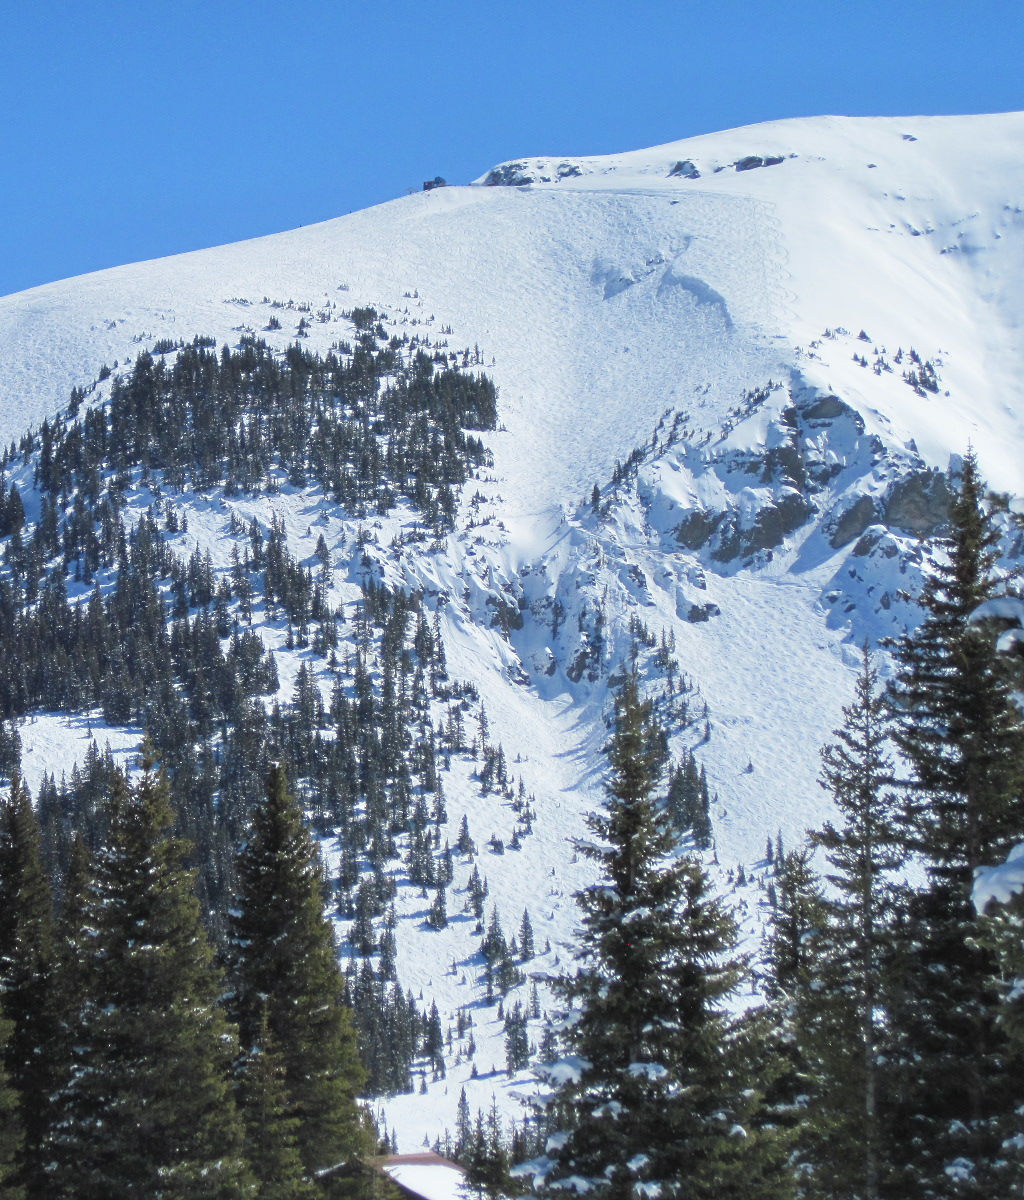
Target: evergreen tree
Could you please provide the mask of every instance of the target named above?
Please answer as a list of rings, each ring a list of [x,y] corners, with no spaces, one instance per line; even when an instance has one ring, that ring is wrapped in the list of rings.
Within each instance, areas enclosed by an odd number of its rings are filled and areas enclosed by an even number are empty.
[[[680,829],[690,832],[697,849],[707,849],[711,844],[712,827],[711,827],[707,781],[703,768],[698,771],[696,759],[692,754],[685,754],[682,763],[670,771],[668,791],[668,806]]]
[[[527,1019],[520,1003],[516,1002],[506,1014],[504,1027],[505,1039],[506,1069],[510,1075],[524,1068],[528,1064],[530,1050],[527,1027]]]
[[[368,1149],[368,1136],[355,1099],[366,1078],[357,1053],[353,1019],[343,1000],[344,988],[331,926],[324,914],[322,878],[316,851],[281,765],[274,765],[267,776],[265,800],[254,810],[250,840],[237,859],[238,901],[231,923],[232,975],[232,1005],[246,1050],[259,1043],[264,1023],[282,1060],[286,1096],[298,1125],[298,1139],[303,1165],[310,1176],[333,1170]]]
[[[18,1176],[30,1195],[42,1195],[46,1137],[52,1117],[52,1098],[58,1071],[56,1044],[62,988],[58,967],[51,892],[42,864],[40,832],[28,793],[20,778],[14,777],[8,797],[0,800],[0,979],[3,1013],[13,1023],[5,1054],[6,1074],[18,1094],[23,1141]]]
[[[519,1170],[535,1172],[535,1185],[548,1194],[568,1188],[618,1200],[641,1196],[692,1197],[696,1200],[781,1197],[791,1194],[779,1139],[760,1125],[760,1095],[746,1021],[729,1016],[723,1005],[738,987],[744,968],[735,955],[736,924],[711,893],[698,859],[678,856],[669,816],[652,798],[664,764],[663,738],[657,737],[651,703],[640,700],[635,678],[627,678],[617,699],[615,727],[609,751],[611,771],[606,809],[588,822],[598,841],[580,848],[600,866],[601,879],[576,897],[583,913],[577,972],[560,980],[557,990],[575,1012],[568,1034],[570,1056],[547,1071],[559,1085],[551,1101],[560,1129],[549,1141],[548,1156]]]
[[[773,998],[796,997],[808,988],[813,977],[815,962],[814,944],[821,935],[825,921],[826,907],[820,880],[811,866],[809,848],[784,853],[776,858],[775,884],[776,902],[768,930],[766,956],[770,971],[769,991]]]
[[[475,1189],[480,1196],[485,1195],[493,1200],[511,1191],[510,1163],[508,1149],[502,1129],[496,1101],[492,1100],[490,1109],[486,1117],[478,1110],[471,1146],[465,1162],[467,1185]]]
[[[906,781],[910,848],[927,856],[933,878],[956,886],[972,880],[974,868],[1002,861],[1024,831],[1024,820],[1015,801],[1024,792],[1024,717],[1012,698],[1012,683],[1006,661],[998,654],[991,622],[975,619],[980,608],[1006,590],[997,570],[998,533],[984,504],[984,488],[973,453],[966,456],[950,514],[951,532],[941,540],[919,600],[926,616],[917,630],[896,641],[893,647],[899,670],[889,694],[895,718],[893,741],[912,766],[912,778]]]
[[[464,1086],[460,1091],[456,1119],[456,1137],[453,1149],[453,1155],[456,1161],[463,1162],[467,1159],[471,1146],[473,1130],[468,1100]]]
[[[84,998],[78,1020],[70,1078],[57,1097],[59,1113],[50,1148],[50,1196],[81,1200],[109,1200],[110,1196],[141,1195],[179,1200],[231,1200],[252,1194],[251,1178],[242,1154],[241,1130],[230,1095],[228,1072],[236,1039],[219,1006],[221,983],[201,922],[191,874],[183,865],[187,845],[167,834],[173,819],[167,782],[144,750],[142,779],[131,788],[122,776],[115,777],[108,803],[108,837],[96,858],[94,878],[85,901],[80,943],[87,948]]]
[[[519,933],[519,940],[520,956],[524,962],[534,957],[535,951],[534,933],[528,910],[524,908]]]
[[[920,627],[895,643],[898,672],[891,689],[895,742],[909,766],[904,818],[908,848],[924,859],[929,883],[910,899],[906,933],[903,995],[890,1014],[898,1047],[899,1081],[879,1115],[906,1160],[902,1177],[892,1184],[894,1196],[978,1197],[991,1193],[990,1171],[1000,1159],[1001,1125],[1024,1098],[1021,1080],[1024,1068],[998,1024],[994,955],[977,939],[978,925],[969,899],[974,870],[999,862],[1024,834],[1024,725],[990,621],[976,619],[982,605],[1000,595],[995,528],[985,505],[984,488],[972,453],[965,460],[950,511],[950,532],[942,541],[919,600],[925,615]]]
[[[814,1050],[816,1095],[810,1115],[817,1129],[817,1175],[820,1194],[878,1200],[884,1157],[877,1112],[887,1008],[894,984],[893,946],[904,896],[894,877],[906,858],[891,787],[892,764],[886,752],[888,722],[885,699],[865,644],[854,702],[844,709],[844,724],[834,732],[837,740],[824,748],[821,783],[832,795],[840,819],[811,834],[811,844],[823,848],[830,870],[825,877],[831,886],[824,924],[814,944],[813,989],[807,1000],[820,1011]]]
[[[93,934],[87,918],[92,884],[90,855],[80,834],[73,842],[66,874],[63,900],[56,928],[59,962],[60,999],[54,1049],[54,1096],[60,1096],[65,1092],[74,1074],[81,1066],[78,1042],[81,1032],[81,1017],[86,1000],[90,975],[90,955],[93,950]]]
[[[427,917],[427,922],[431,928],[439,930],[447,927],[448,920],[445,888],[442,883],[437,889]]]
[[[0,1015],[0,1200],[25,1200],[26,1190],[19,1180],[19,1169],[22,1160],[23,1138],[19,1109],[18,1095],[11,1083],[3,1063],[12,1031],[12,1023]]]
[[[258,1040],[241,1058],[237,1072],[236,1093],[244,1120],[246,1155],[258,1182],[257,1195],[261,1200],[316,1200],[320,1192],[306,1176],[298,1146],[299,1121],[289,1107],[282,1060],[264,1023]]]

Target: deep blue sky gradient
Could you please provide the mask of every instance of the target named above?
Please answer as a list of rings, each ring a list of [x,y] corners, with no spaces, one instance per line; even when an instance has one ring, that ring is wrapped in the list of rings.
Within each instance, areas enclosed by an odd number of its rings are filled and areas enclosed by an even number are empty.
[[[438,174],[465,183],[501,160],[530,154],[585,155],[632,149],[756,121],[829,112],[872,115],[1004,111],[1024,107],[1024,7],[1019,0],[791,0],[787,3],[729,0],[589,0],[433,0],[421,3],[377,0],[0,0],[0,294],[100,268],[293,228],[390,199]]]

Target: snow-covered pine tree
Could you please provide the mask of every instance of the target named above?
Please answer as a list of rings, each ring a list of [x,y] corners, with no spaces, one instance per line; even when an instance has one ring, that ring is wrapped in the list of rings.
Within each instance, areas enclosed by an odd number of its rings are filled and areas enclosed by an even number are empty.
[[[53,915],[53,899],[42,863],[40,831],[28,793],[20,777],[14,776],[8,796],[0,798],[0,996],[3,1013],[12,1024],[3,1059],[9,1081],[18,1093],[22,1141],[17,1180],[33,1195],[42,1193],[46,1138],[52,1118],[52,1097],[58,1079],[57,1040],[63,991],[60,979]]]
[[[658,736],[651,703],[641,700],[636,679],[629,677],[617,696],[606,809],[588,822],[597,840],[580,848],[600,866],[600,881],[578,894],[582,922],[576,972],[561,979],[557,989],[574,1019],[567,1034],[569,1056],[545,1070],[555,1089],[549,1111],[555,1127],[545,1157],[519,1167],[542,1194],[553,1195],[566,1189],[610,1200],[634,1200],[638,1197],[765,1200],[792,1194],[781,1144],[773,1133],[760,1127],[760,1092],[743,1018],[732,1017],[724,1006],[745,973],[735,951],[736,923],[712,894],[705,873],[696,857],[680,857],[668,814],[653,796],[664,765],[663,738]]]
[[[85,988],[73,1045],[70,1077],[57,1096],[58,1114],[50,1144],[48,1196],[80,1200],[109,1200],[111,1196],[141,1195],[189,1200],[235,1200],[252,1194],[252,1180],[243,1156],[241,1127],[231,1097],[228,1073],[236,1038],[219,1005],[223,985],[201,923],[192,872],[184,867],[187,844],[167,834],[173,820],[168,784],[144,749],[142,777],[134,787],[116,775],[108,803],[108,839],[96,856],[93,881],[86,897],[78,944],[87,951],[82,965]]]
[[[291,1112],[299,1122],[298,1140],[303,1163],[309,1175],[336,1169],[369,1148],[368,1134],[355,1100],[366,1077],[358,1056],[352,1014],[343,1001],[344,985],[331,926],[324,913],[321,871],[316,851],[298,805],[290,791],[283,766],[276,764],[268,772],[265,800],[254,810],[251,837],[237,860],[238,900],[231,919],[232,990],[231,1007],[239,1026],[244,1051],[258,1044],[264,1024],[281,1056]]]
[[[1006,659],[998,653],[991,622],[975,619],[982,604],[1005,593],[1006,585],[998,570],[998,532],[985,505],[985,488],[972,453],[964,461],[950,513],[951,532],[942,539],[918,601],[926,614],[919,627],[892,645],[899,669],[889,692],[894,716],[893,739],[913,770],[906,784],[910,848],[927,856],[931,877],[960,884],[973,878],[973,868],[1001,862],[1024,832],[1024,818],[1017,800],[1024,792],[1024,715],[1013,699],[1013,687]]]
[[[893,1185],[899,1197],[979,1197],[993,1194],[989,1172],[1000,1157],[1001,1129],[1007,1114],[1021,1105],[1024,1065],[996,1020],[998,1004],[993,954],[981,944],[970,896],[974,870],[1003,860],[1010,848],[1024,837],[1024,717],[1013,699],[1011,683],[989,622],[975,620],[980,606],[1004,590],[997,567],[997,531],[985,503],[985,490],[973,454],[966,455],[950,510],[950,532],[942,541],[919,600],[926,616],[918,629],[894,643],[898,672],[890,690],[895,742],[910,767],[904,817],[908,849],[924,859],[929,883],[910,899],[905,955],[905,994],[890,1016],[900,1046],[898,1083],[880,1108],[880,1119],[905,1158],[905,1174]]]
[[[906,899],[896,875],[907,858],[891,786],[893,767],[887,752],[888,727],[887,706],[866,644],[853,702],[843,709],[844,722],[835,732],[836,741],[823,748],[821,784],[834,798],[839,820],[811,834],[811,844],[822,849],[828,864],[824,922],[814,941],[806,1005],[816,1011],[815,1036],[806,1050],[814,1068],[815,1097],[809,1115],[815,1134],[817,1195],[878,1200],[881,1179],[888,1174],[877,1113],[879,1092],[886,1082],[883,1073],[887,1019],[884,1014],[896,983],[893,944]]]

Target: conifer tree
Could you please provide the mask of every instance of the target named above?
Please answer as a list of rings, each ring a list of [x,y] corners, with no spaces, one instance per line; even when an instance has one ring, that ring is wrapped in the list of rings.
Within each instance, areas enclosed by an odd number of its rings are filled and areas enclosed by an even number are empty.
[[[825,921],[826,907],[821,882],[811,865],[810,849],[803,848],[776,855],[775,880],[776,903],[768,931],[766,955],[771,974],[770,989],[773,998],[800,997],[809,987],[814,975],[815,963],[814,946],[822,931]]]
[[[463,1162],[468,1156],[471,1146],[473,1130],[468,1099],[464,1087],[460,1090],[456,1119],[456,1136],[453,1154],[456,1161]]]
[[[825,908],[827,917],[814,944],[813,989],[809,1001],[824,1013],[814,1051],[817,1094],[810,1117],[817,1127],[819,1193],[877,1200],[885,1164],[877,1112],[887,1008],[896,981],[892,949],[904,897],[894,875],[903,865],[906,855],[891,788],[892,764],[886,750],[888,721],[886,703],[866,644],[853,703],[843,709],[844,724],[834,732],[837,740],[823,748],[821,785],[832,794],[839,820],[811,834],[811,844],[823,849],[830,869],[825,876],[831,888]]]
[[[1024,717],[1012,698],[1012,685],[1006,661],[998,654],[991,623],[975,619],[982,605],[1006,592],[997,569],[998,533],[984,504],[985,490],[973,454],[967,454],[950,512],[951,533],[941,540],[919,600],[926,616],[917,630],[896,641],[893,648],[899,669],[889,694],[895,718],[893,740],[912,766],[912,777],[906,781],[910,847],[929,858],[933,878],[957,886],[972,879],[974,868],[1002,861],[1024,830],[1024,820],[1015,801],[1024,791]]]
[[[93,932],[87,917],[92,881],[90,855],[80,833],[73,842],[66,872],[63,900],[56,925],[60,991],[53,1055],[54,1097],[63,1097],[74,1074],[81,1069],[81,1056],[76,1048],[81,1034],[81,1020],[90,978],[90,956],[93,951]],[[60,1111],[67,1117],[67,1110],[63,1101],[52,1104],[51,1120],[55,1122]]]
[[[570,1189],[616,1200],[654,1195],[711,1200],[742,1196],[749,1200],[790,1195],[790,1186],[777,1137],[760,1126],[760,1095],[745,1021],[728,1015],[723,1004],[736,989],[744,970],[735,953],[736,926],[712,894],[703,868],[695,857],[679,857],[669,815],[653,798],[664,763],[663,739],[657,735],[651,703],[640,700],[636,678],[628,678],[617,697],[606,810],[588,822],[598,841],[580,848],[599,865],[601,879],[576,897],[583,914],[577,973],[561,979],[557,989],[576,1017],[567,1034],[571,1055],[546,1070],[558,1085],[551,1102],[559,1129],[549,1141],[548,1156],[518,1170],[535,1175],[535,1185],[546,1195]]]
[[[773,1070],[766,1095],[773,1119],[793,1137],[793,1162],[799,1172],[801,1197],[815,1197],[815,1168],[821,1160],[817,1131],[810,1120],[820,1097],[820,1050],[832,1032],[826,1022],[823,1028],[818,959],[818,948],[827,915],[822,883],[811,864],[811,851],[807,846],[786,853],[781,846],[774,852],[775,878],[772,887],[774,902],[767,931],[765,956],[769,972],[766,987],[772,1019],[766,1032],[763,1049]]]
[[[244,1118],[246,1154],[258,1184],[256,1193],[260,1200],[315,1200],[321,1193],[306,1176],[298,1146],[299,1122],[288,1102],[282,1059],[264,1022],[259,1039],[240,1059],[237,1073],[236,1092],[240,1110]]]
[[[4,1057],[7,1075],[18,1096],[23,1139],[18,1176],[31,1195],[42,1194],[46,1136],[52,1117],[52,1095],[57,1079],[56,1043],[62,987],[58,967],[51,892],[42,864],[40,831],[24,782],[15,776],[8,796],[0,800],[0,980],[3,1014],[13,1022]]]
[[[51,1141],[49,1196],[80,1200],[109,1200],[110,1196],[141,1195],[189,1200],[232,1200],[252,1194],[252,1180],[242,1154],[241,1127],[232,1102],[228,1074],[236,1039],[218,1004],[222,986],[203,928],[191,872],[183,866],[187,845],[168,834],[173,818],[167,781],[144,749],[142,777],[134,787],[116,775],[108,798],[108,839],[96,856],[94,877],[85,899],[80,944],[88,948],[83,965],[85,983],[69,1080],[57,1097],[59,1116]]]
[[[322,879],[315,847],[287,783],[284,768],[277,763],[268,772],[265,799],[254,811],[251,837],[237,860],[238,900],[231,924],[232,976],[232,1008],[240,1028],[244,1050],[258,1044],[264,1024],[281,1058],[290,1113],[298,1121],[298,1142],[303,1163],[309,1177],[334,1170],[368,1149],[368,1136],[355,1100],[366,1078],[357,1053],[353,1017],[343,1001],[344,988],[331,926],[324,914]]]
[[[534,957],[535,951],[534,933],[528,909],[524,908],[519,931],[519,945],[521,958],[526,961]]]
[[[1012,1053],[1018,1062],[1024,1059],[1024,897],[1014,888],[1016,894],[1000,897],[998,904],[990,899],[986,906],[979,904],[979,941],[993,956],[996,966],[993,982],[1000,998],[997,1021],[1009,1040]],[[1024,1196],[1024,1139],[1021,1135],[1022,1106],[1012,1106],[991,1122],[993,1136],[1001,1143],[999,1160],[991,1173],[993,1195]]]
[[[486,1118],[482,1110],[477,1113],[470,1150],[466,1158],[466,1182],[481,1196],[485,1195],[492,1200],[509,1193],[511,1184],[509,1153],[503,1133],[496,1102],[493,1098],[491,1106]]]
[[[984,1196],[990,1188],[988,1173],[1001,1156],[999,1128],[1008,1114],[1022,1102],[1022,1065],[995,1018],[997,1003],[993,954],[979,941],[970,893],[974,870],[999,862],[1024,834],[1024,724],[989,622],[975,619],[981,606],[1002,593],[997,567],[997,532],[985,504],[985,491],[973,454],[966,455],[953,499],[948,532],[919,599],[925,615],[920,627],[895,643],[898,672],[891,689],[895,743],[910,766],[904,817],[908,848],[924,859],[929,883],[910,900],[906,935],[903,997],[890,1014],[898,1049],[899,1083],[880,1115],[905,1157],[905,1171],[893,1185],[900,1197]]]
[[[12,1033],[12,1023],[0,1015],[0,1200],[25,1200],[26,1190],[19,1180],[19,1168],[22,1160],[23,1138],[19,1109],[18,1095],[11,1083],[4,1065],[5,1052]]]

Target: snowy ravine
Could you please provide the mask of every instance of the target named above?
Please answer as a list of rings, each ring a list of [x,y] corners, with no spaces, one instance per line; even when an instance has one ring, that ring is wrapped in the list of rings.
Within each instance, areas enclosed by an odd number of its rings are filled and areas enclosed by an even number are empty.
[[[777,830],[791,846],[825,815],[818,756],[850,695],[858,645],[911,622],[923,543],[943,522],[944,469],[972,443],[989,483],[1019,503],[1024,426],[1018,383],[1024,369],[1024,114],[886,119],[821,118],[771,123],[604,158],[522,159],[495,167],[472,186],[436,189],[291,233],[107,271],[0,298],[0,437],[8,443],[65,406],[72,386],[90,386],[105,366],[122,373],[142,349],[200,334],[230,345],[250,331],[282,351],[308,321],[306,347],[322,351],[351,334],[348,311],[375,306],[389,334],[422,334],[478,353],[499,390],[499,430],[483,437],[494,460],[464,487],[455,530],[440,547],[393,544],[409,513],[358,523],[313,488],[231,499],[216,493],[174,497],[189,521],[175,548],[186,557],[197,545],[226,570],[229,517],[283,520],[291,554],[309,562],[322,533],[332,554],[334,605],[356,599],[358,527],[372,535],[365,553],[385,583],[442,598],[441,625],[450,676],[475,683],[513,774],[537,797],[535,829],[520,852],[481,853],[478,863],[509,935],[528,906],[540,954],[527,968],[536,977],[563,968],[572,955],[575,891],[587,877],[570,844],[599,800],[609,680],[627,658],[638,627],[667,642],[708,712],[709,739],[696,727],[676,732],[675,749],[694,749],[717,796],[711,815],[722,874],[742,863],[750,876]],[[403,986],[437,1004],[445,1025],[470,1005],[477,1048],[473,1062],[452,1054],[445,1077],[383,1105],[405,1151],[451,1127],[463,1085],[474,1108],[497,1101],[511,1115],[529,1078],[505,1075],[502,1027],[470,961],[480,942],[468,917],[432,932],[416,888],[399,896],[398,969]],[[42,713],[21,729],[27,781],[71,769],[92,736],[127,754],[139,733]],[[492,833],[508,841],[516,819],[457,762],[444,781],[452,843],[464,812],[481,848]],[[269,622],[262,631],[277,650],[283,697],[289,695],[299,662]],[[740,889],[747,931],[756,929],[759,890]],[[455,890],[465,887],[469,863],[456,862]],[[529,979],[509,1000],[529,998]]]

